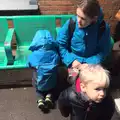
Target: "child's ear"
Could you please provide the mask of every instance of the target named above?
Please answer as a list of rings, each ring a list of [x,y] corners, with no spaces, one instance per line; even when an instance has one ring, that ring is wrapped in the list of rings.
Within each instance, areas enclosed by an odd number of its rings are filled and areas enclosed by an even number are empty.
[[[86,88],[85,83],[80,82],[82,83],[80,83],[81,90],[82,92],[86,92]]]

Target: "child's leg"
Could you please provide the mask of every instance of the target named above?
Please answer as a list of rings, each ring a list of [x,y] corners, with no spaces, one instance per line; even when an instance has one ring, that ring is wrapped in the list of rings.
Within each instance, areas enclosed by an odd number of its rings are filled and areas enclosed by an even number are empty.
[[[33,73],[32,84],[34,88],[35,86],[36,91],[37,101],[38,107],[42,109],[43,107],[44,109],[44,101],[45,93],[39,90],[38,91],[37,80],[37,73],[36,69],[34,69]]]
[[[44,109],[45,106],[44,101],[45,97],[45,93],[36,89],[37,98],[37,102],[38,106],[40,109]]]
[[[37,100],[42,99],[44,100],[45,98],[45,92],[43,92],[39,90],[36,89]]]
[[[47,91],[46,95],[45,100],[46,105],[50,108],[53,108],[54,96],[53,98],[54,92],[55,89],[54,88],[52,89],[48,91]]]

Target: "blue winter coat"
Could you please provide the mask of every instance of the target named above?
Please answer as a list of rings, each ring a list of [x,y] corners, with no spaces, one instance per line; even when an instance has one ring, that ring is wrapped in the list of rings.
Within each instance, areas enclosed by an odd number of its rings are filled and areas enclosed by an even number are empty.
[[[62,60],[66,65],[70,67],[73,61],[76,60],[77,60],[82,63],[95,64],[97,64],[102,63],[102,62],[106,56],[110,53],[112,45],[111,43],[110,36],[110,29],[108,24],[106,22],[106,28],[100,40],[98,40],[98,32],[100,23],[102,22],[103,16],[102,11],[100,15],[98,18],[98,20],[96,24],[90,25],[85,28],[79,28],[77,22],[76,23],[75,32],[74,30],[73,36],[71,40],[71,46],[68,46],[69,36],[68,30],[69,20],[66,22],[60,30],[57,37],[57,41],[59,45],[60,57],[61,55]],[[68,47],[71,47],[72,52],[70,52],[68,51]],[[78,17],[74,16],[73,19],[77,21],[77,18]]]
[[[59,56],[57,52],[57,46],[56,42],[51,35],[49,31],[45,30],[39,30],[36,34],[29,48],[32,52],[29,56],[28,58],[28,62],[32,68],[33,67],[36,68],[37,75],[36,80],[36,86],[38,90],[42,91],[46,91],[55,87],[56,83],[57,67],[59,63]]]

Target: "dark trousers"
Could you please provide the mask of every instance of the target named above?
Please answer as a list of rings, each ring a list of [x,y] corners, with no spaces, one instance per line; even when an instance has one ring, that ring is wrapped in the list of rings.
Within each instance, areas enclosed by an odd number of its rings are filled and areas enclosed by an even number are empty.
[[[46,95],[49,94],[50,94],[53,99],[54,93],[54,89],[53,89],[46,91],[41,91],[36,88],[36,91],[37,99],[45,99]]]
[[[54,88],[47,91],[42,91],[38,90],[38,88],[36,84],[37,83],[36,79],[37,81],[37,73],[35,69],[33,72],[32,84],[36,91],[37,100],[40,99],[45,99],[45,98],[47,94],[51,94],[51,96],[53,96],[55,90],[54,89]],[[52,97],[52,98],[53,98],[54,97]]]

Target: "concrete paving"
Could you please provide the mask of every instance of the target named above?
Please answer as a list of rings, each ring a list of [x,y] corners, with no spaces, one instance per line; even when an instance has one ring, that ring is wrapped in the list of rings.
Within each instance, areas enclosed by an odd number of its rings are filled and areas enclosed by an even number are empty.
[[[116,110],[120,116],[120,89],[115,89],[117,90],[112,91],[112,95],[114,99],[115,103]]]
[[[11,85],[12,86],[17,87],[18,85],[31,86],[31,79],[32,71],[28,70],[6,70],[0,71],[0,77],[1,75],[0,84],[0,88],[4,88],[4,89],[0,89],[0,120],[67,120],[70,118],[63,118],[57,108],[50,111],[46,114],[42,112],[37,108],[35,92],[33,87],[21,88],[10,88]],[[115,90],[112,91],[112,95],[114,98],[116,106],[116,110],[112,119],[113,120],[120,120],[120,89],[120,76],[118,77],[117,75],[117,78],[113,78],[113,82],[111,87]],[[62,86],[66,83],[63,83],[65,76],[58,76],[59,79],[60,77],[63,81],[61,81],[62,83],[58,83],[58,85],[61,84]],[[10,87],[5,89],[5,85],[6,86]],[[64,73],[64,72],[62,69],[61,71]]]
[[[114,99],[115,103],[116,109],[119,115],[120,115],[120,74],[116,75],[118,76],[112,76],[111,85],[112,91],[112,95]]]
[[[59,111],[57,110],[59,109],[54,109],[49,112],[50,113],[45,114],[38,109],[37,106],[35,97],[35,93],[33,88],[18,88],[12,89],[13,88],[9,89],[1,89],[0,92],[0,120],[67,120],[68,118],[66,119],[61,116]]]
[[[34,88],[30,87],[26,87],[28,88],[22,88],[0,89],[0,120],[69,120],[69,118],[63,118],[60,113],[56,106],[56,109],[51,110],[47,113],[46,114],[42,112],[37,108],[36,99]],[[120,118],[117,112],[115,112],[113,117],[112,120],[120,120]]]

